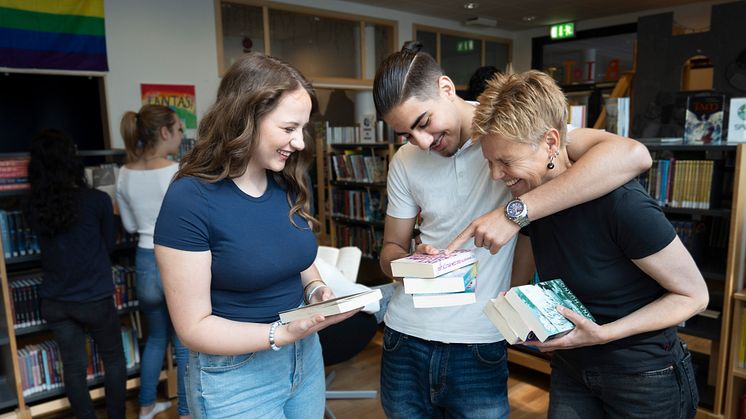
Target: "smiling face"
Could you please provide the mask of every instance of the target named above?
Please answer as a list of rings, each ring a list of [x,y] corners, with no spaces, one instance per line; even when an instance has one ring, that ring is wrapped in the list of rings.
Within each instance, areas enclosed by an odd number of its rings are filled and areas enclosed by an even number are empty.
[[[259,124],[256,149],[249,162],[249,170],[254,169],[258,171],[269,170],[280,173],[284,168],[287,161],[294,152],[305,149],[303,129],[308,122],[312,108],[312,101],[307,91],[301,88],[282,94],[276,108],[265,116]]]
[[[430,150],[438,153],[445,157],[450,157],[464,144],[470,132],[471,114],[472,109],[469,109],[469,120],[464,123],[465,113],[458,105],[464,103],[455,95],[455,87],[449,78],[443,76],[437,80],[438,88],[431,97],[423,98],[412,96],[393,108],[384,116],[384,120],[396,133],[423,150]]]
[[[503,181],[514,196],[518,197],[544,183],[562,171],[561,165],[550,171],[547,167],[549,156],[557,151],[547,142],[541,142],[537,148],[529,144],[516,142],[498,134],[493,134],[480,137],[482,152],[489,165],[491,176],[495,181]]]

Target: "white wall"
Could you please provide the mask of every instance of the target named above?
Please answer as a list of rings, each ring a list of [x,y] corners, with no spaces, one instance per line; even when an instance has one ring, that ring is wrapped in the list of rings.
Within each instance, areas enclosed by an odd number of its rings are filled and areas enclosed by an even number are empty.
[[[105,0],[106,37],[109,71],[105,78],[108,113],[113,148],[124,148],[118,126],[122,115],[126,110],[138,110],[141,104],[140,83],[187,84],[195,85],[197,114],[199,118],[214,99],[219,82],[218,75],[213,2],[205,0]]]
[[[213,101],[219,84],[215,25],[214,2],[210,0],[105,0],[105,13],[107,52],[110,71],[105,77],[108,113],[113,148],[124,148],[118,126],[122,115],[126,110],[137,110],[140,106],[140,83],[195,84],[198,121]],[[459,22],[411,14],[388,9],[335,0],[320,2],[312,0],[286,0],[285,3],[398,21],[398,45],[413,38],[412,29],[413,23],[504,38],[513,38],[513,33],[492,28],[478,28],[463,25]]]

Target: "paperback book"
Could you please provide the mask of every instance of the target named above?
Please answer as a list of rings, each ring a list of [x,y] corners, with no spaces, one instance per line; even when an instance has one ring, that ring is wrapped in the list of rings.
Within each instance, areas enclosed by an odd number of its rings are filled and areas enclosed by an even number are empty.
[[[732,98],[730,102],[730,106],[728,130],[728,136],[727,138],[728,142],[746,142],[746,97],[739,98]]]
[[[505,339],[509,345],[536,339],[532,331],[522,320],[520,315],[510,304],[506,299],[504,295],[498,295],[496,299],[491,299],[489,303],[485,305],[483,312],[496,327]]]
[[[717,143],[721,142],[722,138],[724,117],[725,98],[724,94],[706,93],[704,94],[694,94],[688,97],[685,123],[684,142],[692,144],[704,144]]]
[[[294,309],[280,312],[279,315],[281,323],[286,323],[310,317],[319,314],[325,316],[339,314],[361,308],[370,303],[382,299],[382,294],[380,289],[372,289],[367,291],[304,306]]]
[[[409,256],[395,260],[391,262],[392,275],[395,277],[407,277],[434,278],[438,276],[476,262],[476,257],[473,250],[461,249],[457,249],[446,255],[443,249],[438,254],[434,255],[419,253],[415,253]]]
[[[470,265],[468,272],[462,276],[462,285],[465,289],[460,292],[432,293],[413,294],[413,304],[415,308],[423,308],[444,307],[464,305],[472,304],[476,302],[476,294],[475,294],[477,279],[477,263]]]
[[[556,310],[557,305],[561,305],[595,322],[593,316],[587,309],[567,287],[560,278],[535,284],[513,287],[505,294],[504,299],[519,316],[509,316],[510,311],[503,309],[504,305],[492,303],[511,328],[517,339],[526,340],[536,339],[542,342],[562,336],[572,330],[576,326]],[[495,325],[505,335],[511,336],[508,330],[503,331],[498,324]]]
[[[461,292],[465,291],[467,286],[472,278],[476,278],[477,268],[477,264],[475,263],[433,278],[403,277],[404,292],[407,294],[423,294],[444,293]]]

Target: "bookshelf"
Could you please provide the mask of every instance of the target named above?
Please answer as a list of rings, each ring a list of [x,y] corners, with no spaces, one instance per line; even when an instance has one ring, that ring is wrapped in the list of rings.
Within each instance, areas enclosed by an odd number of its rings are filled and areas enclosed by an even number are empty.
[[[714,161],[719,173],[712,174],[712,188],[720,188],[702,208],[662,207],[665,214],[674,224],[685,225],[691,223],[703,229],[699,239],[691,241],[688,246],[695,257],[710,292],[710,301],[707,311],[687,321],[678,334],[687,344],[692,353],[700,396],[697,418],[737,418],[739,398],[746,393],[746,369],[737,365],[741,342],[746,342],[746,330],[742,318],[746,304],[746,279],[743,274],[746,267],[746,179],[746,145],[723,144],[701,145],[670,144],[645,139],[644,144],[649,148],[654,161],[653,171],[657,170],[655,160],[664,159]],[[508,349],[508,361],[539,371],[549,373],[549,357],[517,347]],[[646,177],[653,179],[650,173],[641,176],[644,183]]]
[[[52,339],[51,331],[40,319],[38,311],[28,304],[21,308],[21,295],[25,302],[33,301],[33,278],[41,275],[41,258],[37,247],[35,250],[29,228],[22,233],[28,236],[18,242],[13,240],[11,249],[27,247],[22,253],[6,255],[3,240],[0,242],[0,417],[28,418],[61,410],[70,407],[63,388],[60,384],[24,395],[22,375],[25,368],[19,350],[30,345],[39,345]],[[132,334],[136,334],[135,328],[140,322],[134,295],[134,269],[127,266],[134,266],[134,251],[137,241],[136,236],[127,235],[121,227],[112,256],[113,276],[119,278],[115,285],[118,289],[116,297],[122,324],[133,330]],[[78,152],[87,165],[120,162],[125,155],[124,150],[94,150]],[[12,211],[22,217],[22,204],[28,189],[1,191],[0,196],[0,209]],[[167,357],[166,368],[161,372],[160,381],[165,380],[169,397],[176,397],[176,372],[171,357]],[[88,379],[89,392],[93,400],[104,398],[103,377],[99,375]],[[139,388],[139,362],[128,366],[126,389]],[[28,153],[0,154],[0,159],[27,157]],[[18,325],[22,318],[29,320],[22,326]],[[141,350],[132,343],[131,350]],[[130,336],[132,342],[137,341]]]
[[[329,143],[323,135],[316,135],[316,152],[317,204],[319,220],[322,226],[319,236],[319,243],[335,247],[358,246],[364,254],[361,263],[361,272],[365,272],[365,282],[390,282],[377,265],[383,234],[386,204],[386,177],[388,165],[399,144],[386,142],[364,143]]]

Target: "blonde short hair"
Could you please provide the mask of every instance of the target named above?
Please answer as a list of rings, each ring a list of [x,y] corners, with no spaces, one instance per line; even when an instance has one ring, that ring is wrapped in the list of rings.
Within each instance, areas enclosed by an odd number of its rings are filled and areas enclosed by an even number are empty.
[[[537,147],[543,139],[544,134],[553,127],[560,132],[561,145],[565,145],[567,114],[567,102],[564,94],[552,77],[540,71],[531,70],[523,73],[507,74],[498,74],[487,83],[487,88],[481,96],[473,119],[472,136],[475,140],[487,135],[499,135],[507,139]]]

